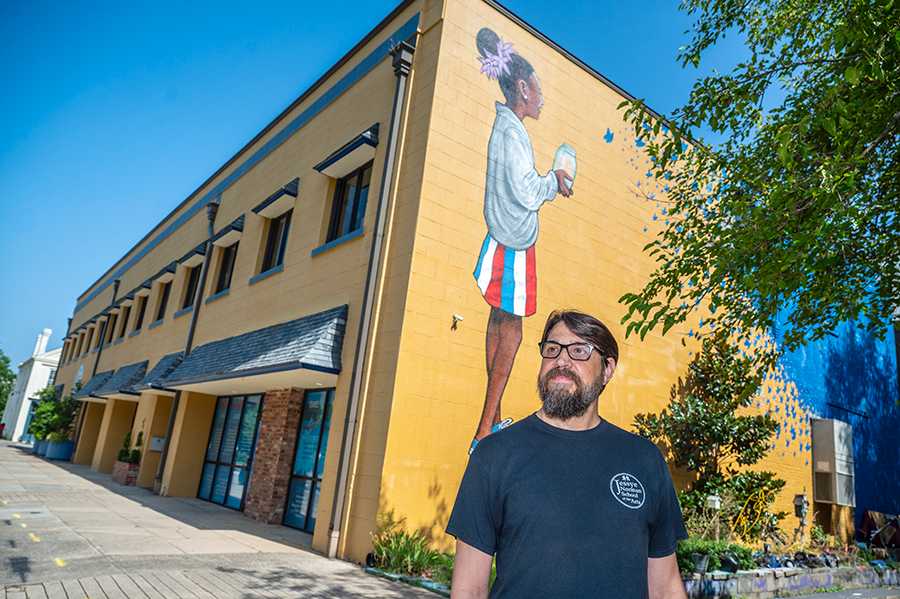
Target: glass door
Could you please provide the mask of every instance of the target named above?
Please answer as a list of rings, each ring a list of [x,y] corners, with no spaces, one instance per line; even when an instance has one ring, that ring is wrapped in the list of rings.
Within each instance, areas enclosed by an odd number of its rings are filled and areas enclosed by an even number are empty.
[[[216,503],[237,509],[243,509],[246,491],[246,484],[249,479],[264,395],[251,396],[222,397],[218,399],[207,449],[198,497]]]
[[[300,427],[285,514],[284,524],[299,529],[312,532],[315,526],[319,495],[334,398],[334,390],[307,392]]]

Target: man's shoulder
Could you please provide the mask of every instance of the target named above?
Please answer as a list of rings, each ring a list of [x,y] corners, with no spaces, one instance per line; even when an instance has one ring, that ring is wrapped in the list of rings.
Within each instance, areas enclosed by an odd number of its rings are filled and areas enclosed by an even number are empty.
[[[604,420],[607,428],[604,432],[608,439],[612,439],[614,443],[624,451],[637,452],[643,455],[649,454],[662,456],[662,453],[658,446],[650,440],[639,435],[621,428]]]
[[[488,435],[478,442],[475,452],[485,454],[489,453],[493,454],[513,452],[523,443],[527,443],[532,436],[539,432],[531,420],[537,417],[532,414],[505,427]]]

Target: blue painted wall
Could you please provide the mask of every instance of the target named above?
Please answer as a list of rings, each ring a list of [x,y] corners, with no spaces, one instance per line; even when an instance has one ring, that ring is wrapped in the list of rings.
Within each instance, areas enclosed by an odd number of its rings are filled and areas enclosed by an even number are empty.
[[[900,411],[896,404],[899,398],[898,390],[897,342],[894,331],[890,330],[885,340],[880,341],[856,327],[856,323],[843,323],[835,332],[835,336],[821,340],[784,357],[781,363],[785,377],[796,385],[800,402],[814,417],[839,420],[851,424],[853,431],[856,495],[855,520],[858,528],[862,512],[867,509],[893,514],[900,512]]]

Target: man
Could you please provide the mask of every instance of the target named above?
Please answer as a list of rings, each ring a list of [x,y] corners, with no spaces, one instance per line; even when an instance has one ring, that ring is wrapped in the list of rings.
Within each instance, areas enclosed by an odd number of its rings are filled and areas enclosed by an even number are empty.
[[[539,348],[543,358],[537,387],[544,406],[535,414],[483,439],[472,454],[446,531],[457,538],[451,599],[487,598],[493,555],[497,555],[497,577],[490,591],[490,597],[541,599],[545,598],[686,599],[675,556],[676,540],[688,538],[669,472],[660,450],[651,442],[601,420],[597,408],[599,396],[614,374],[619,350],[611,333],[598,319],[573,311],[556,311],[548,318]]]

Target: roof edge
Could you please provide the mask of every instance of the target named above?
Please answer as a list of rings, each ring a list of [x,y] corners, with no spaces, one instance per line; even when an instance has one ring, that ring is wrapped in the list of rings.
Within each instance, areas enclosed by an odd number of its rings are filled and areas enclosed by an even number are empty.
[[[100,283],[114,271],[119,263],[152,237],[155,231],[178,212],[199,196],[210,183],[232,165],[254,145],[283,120],[301,103],[309,97],[343,66],[353,58],[368,43],[383,30],[400,14],[417,0],[403,0],[399,5],[346,54],[340,59],[293,102],[251,140],[246,144],[218,169],[193,192],[163,218],[139,241],[127,251],[86,289],[76,299],[76,305],[81,304],[81,299],[95,286]]]

